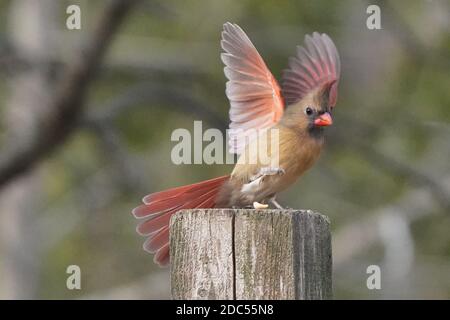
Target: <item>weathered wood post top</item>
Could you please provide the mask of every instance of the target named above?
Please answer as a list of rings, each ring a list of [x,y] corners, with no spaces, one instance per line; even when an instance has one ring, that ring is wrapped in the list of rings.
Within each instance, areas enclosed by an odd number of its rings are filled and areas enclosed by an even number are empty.
[[[195,209],[179,211],[170,219],[170,231],[171,289],[173,299],[332,299],[332,272],[331,239],[329,221],[327,217],[309,210],[268,210],[240,209]]]

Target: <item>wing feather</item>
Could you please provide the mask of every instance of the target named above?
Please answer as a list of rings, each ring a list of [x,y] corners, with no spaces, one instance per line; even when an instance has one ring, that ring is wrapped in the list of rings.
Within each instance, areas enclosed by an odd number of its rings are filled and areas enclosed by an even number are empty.
[[[228,80],[226,87],[226,94],[230,102],[230,121],[231,119],[229,134],[230,152],[240,154],[245,146],[245,142],[251,140],[251,135],[257,130],[264,130],[270,128],[279,121],[283,113],[284,107],[284,102],[281,95],[281,90],[276,80],[271,73],[260,55],[246,34],[237,24],[225,23],[223,27],[221,46],[225,52],[221,54],[221,58],[225,65],[224,72]]]
[[[337,87],[340,75],[340,60],[338,52],[333,42],[328,35],[315,32],[311,35],[305,35],[304,47],[298,45],[296,56],[289,59],[289,68],[283,72],[282,83],[282,92],[287,106],[288,105],[294,104],[310,92],[320,86],[331,83],[332,85],[329,97],[329,103],[330,107],[334,107],[337,99]]]

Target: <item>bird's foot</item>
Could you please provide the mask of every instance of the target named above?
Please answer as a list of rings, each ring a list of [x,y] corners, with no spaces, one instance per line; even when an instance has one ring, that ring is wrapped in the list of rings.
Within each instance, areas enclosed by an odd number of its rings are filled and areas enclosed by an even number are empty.
[[[270,176],[279,175],[281,176],[285,174],[285,170],[281,168],[277,167],[262,167],[264,168],[260,168],[259,172],[255,175],[250,178],[250,182],[255,182],[256,184],[260,184],[263,180],[265,176]]]
[[[285,174],[285,170],[279,167],[264,167],[260,169],[259,174],[264,176],[273,175],[283,175]]]

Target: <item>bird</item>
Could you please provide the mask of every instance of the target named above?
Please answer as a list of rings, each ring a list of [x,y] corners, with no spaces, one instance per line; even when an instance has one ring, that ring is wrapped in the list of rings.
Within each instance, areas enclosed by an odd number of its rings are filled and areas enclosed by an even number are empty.
[[[297,46],[295,55],[288,59],[288,67],[282,73],[281,87],[272,74],[261,56],[243,29],[236,24],[226,22],[221,33],[221,59],[225,65],[224,72],[227,79],[225,92],[230,104],[229,151],[238,155],[238,160],[231,174],[212,179],[149,194],[143,198],[143,203],[131,211],[134,217],[140,220],[136,229],[139,234],[147,238],[143,246],[144,250],[154,254],[154,262],[163,267],[170,265],[169,242],[169,227],[170,217],[176,212],[183,209],[206,208],[267,208],[269,203],[276,208],[283,208],[276,199],[276,195],[290,186],[317,161],[324,145],[324,136],[325,128],[333,123],[331,115],[337,101],[337,93],[340,76],[340,59],[336,46],[327,34],[315,32],[310,35],[305,35],[303,46]],[[261,144],[257,141],[264,141],[269,161],[250,161],[248,155],[259,150]],[[277,137],[275,146],[272,136]]]

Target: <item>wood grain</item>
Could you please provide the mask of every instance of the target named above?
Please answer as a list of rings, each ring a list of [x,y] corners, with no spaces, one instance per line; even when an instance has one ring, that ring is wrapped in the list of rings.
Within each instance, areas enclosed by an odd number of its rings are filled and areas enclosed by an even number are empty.
[[[178,299],[332,299],[332,272],[331,239],[328,217],[308,210],[263,210],[241,209],[198,209],[180,211],[171,220],[172,298]]]
[[[206,209],[195,209],[193,210],[183,210],[176,213],[171,219],[170,225],[171,275],[171,291],[173,299],[233,299],[234,295],[233,229],[233,211]]]

